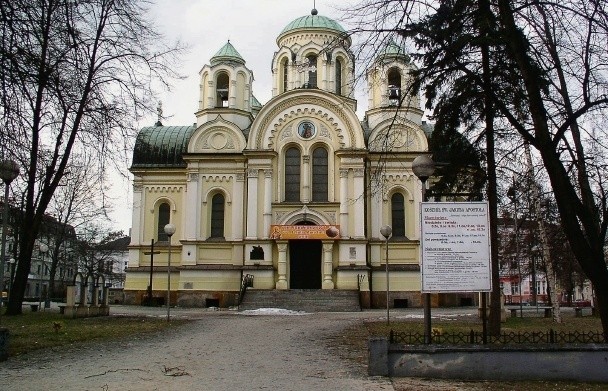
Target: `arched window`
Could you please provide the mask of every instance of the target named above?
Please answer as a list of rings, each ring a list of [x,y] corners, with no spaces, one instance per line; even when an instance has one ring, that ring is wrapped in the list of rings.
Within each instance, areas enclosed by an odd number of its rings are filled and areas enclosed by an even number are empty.
[[[218,193],[212,197],[211,210],[211,227],[210,238],[224,238],[224,217],[225,207],[224,196]]]
[[[317,86],[317,56],[313,54],[306,56],[309,64],[308,79],[308,88],[316,88]]]
[[[281,70],[282,86],[281,93],[286,92],[288,89],[288,59],[284,57],[281,61]]]
[[[300,201],[300,150],[292,146],[291,148],[287,149],[285,155],[285,201]]]
[[[157,242],[168,242],[168,237],[164,230],[165,225],[170,223],[170,204],[164,202],[159,205],[158,209],[157,224]]]
[[[389,104],[394,105],[398,105],[400,101],[401,97],[401,75],[400,71],[396,68],[391,68],[388,73],[388,86]]]
[[[312,201],[323,202],[328,201],[328,153],[326,149],[320,146],[313,151],[312,168]]]
[[[335,73],[336,71],[335,78],[335,90],[336,94],[341,95],[342,95],[342,63],[341,59],[336,59],[335,66]]]
[[[222,72],[217,75],[216,90],[216,107],[228,107],[229,105],[228,97],[229,91],[229,78],[228,73]]]
[[[392,233],[393,237],[405,237],[405,211],[404,196],[400,193],[394,193],[391,198],[391,213]]]

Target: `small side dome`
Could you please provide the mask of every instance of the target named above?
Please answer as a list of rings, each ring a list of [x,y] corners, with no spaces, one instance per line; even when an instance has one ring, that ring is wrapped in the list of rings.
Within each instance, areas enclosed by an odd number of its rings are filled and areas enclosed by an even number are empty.
[[[393,40],[391,39],[387,44],[383,50],[377,55],[376,61],[389,61],[394,59],[398,59],[402,60],[406,63],[410,63],[410,57],[406,52],[404,47],[398,44]]]
[[[210,60],[210,65],[215,65],[222,62],[236,62],[245,65],[245,61],[243,58],[230,42],[228,39],[228,42],[219,50],[214,55]]]

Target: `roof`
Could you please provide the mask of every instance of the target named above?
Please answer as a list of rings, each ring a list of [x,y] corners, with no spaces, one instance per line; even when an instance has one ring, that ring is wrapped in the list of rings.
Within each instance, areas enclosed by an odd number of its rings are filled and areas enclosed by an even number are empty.
[[[406,60],[406,62],[409,62],[410,58],[408,54],[406,53],[405,48],[401,45],[397,44],[392,38],[386,45],[383,50],[378,53],[377,60],[386,60],[396,58],[401,58]]]
[[[317,11],[318,10],[314,9],[311,11],[311,15],[307,15],[296,19],[289,23],[281,32],[279,36],[291,31],[301,29],[315,28],[333,30],[339,33],[344,33],[346,32],[342,26],[334,20],[324,16],[318,15]]]
[[[187,152],[187,148],[189,140],[196,128],[194,125],[186,126],[166,126],[159,125],[155,126],[142,128],[136,139],[133,155],[133,160],[131,168],[166,167],[186,167],[186,163],[182,160],[182,155]]]
[[[229,40],[222,48],[218,50],[210,60],[211,66],[221,62],[226,61],[232,61],[240,63],[244,65],[245,61],[243,58],[230,42]]]

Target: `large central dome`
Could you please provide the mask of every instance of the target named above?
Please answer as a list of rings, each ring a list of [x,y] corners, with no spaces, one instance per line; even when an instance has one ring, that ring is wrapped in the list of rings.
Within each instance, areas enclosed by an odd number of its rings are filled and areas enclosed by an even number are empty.
[[[311,10],[311,15],[307,15],[296,19],[289,23],[281,32],[278,36],[281,36],[291,31],[301,29],[307,29],[311,28],[326,29],[335,31],[339,33],[344,33],[346,32],[342,26],[334,20],[324,16],[319,15],[316,9]]]

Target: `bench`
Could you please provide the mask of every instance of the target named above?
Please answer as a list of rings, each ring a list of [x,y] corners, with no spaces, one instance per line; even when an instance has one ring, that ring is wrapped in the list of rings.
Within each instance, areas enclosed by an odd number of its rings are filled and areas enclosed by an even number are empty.
[[[39,304],[30,304],[31,311],[33,312],[37,312],[39,308]]]

